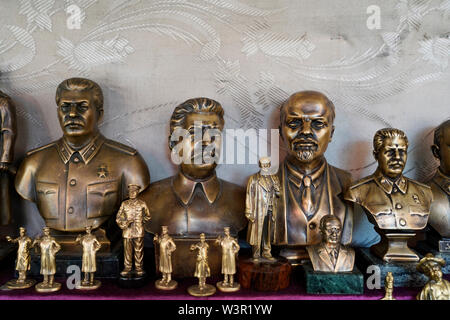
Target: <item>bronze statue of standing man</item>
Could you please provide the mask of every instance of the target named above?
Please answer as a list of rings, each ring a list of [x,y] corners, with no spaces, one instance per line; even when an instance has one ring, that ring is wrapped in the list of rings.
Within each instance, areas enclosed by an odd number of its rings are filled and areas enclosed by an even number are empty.
[[[135,275],[142,278],[145,274],[143,267],[144,247],[144,224],[151,219],[150,213],[145,201],[136,198],[139,195],[140,185],[128,184],[129,199],[124,201],[121,205],[116,217],[116,221],[119,227],[123,230],[124,256],[124,269],[121,273],[121,276],[126,277],[131,276],[133,263],[133,256],[134,254]]]
[[[191,245],[190,249],[191,251],[198,250],[195,271],[194,276],[199,279],[198,285],[193,285],[188,288],[188,293],[194,296],[210,296],[216,292],[216,288],[212,285],[206,284],[206,278],[210,276],[210,268],[208,262],[208,252],[209,246],[206,242],[206,238],[204,233],[200,233],[200,242],[195,244]]]
[[[50,227],[43,227],[44,236],[39,239],[35,239],[32,245],[39,245],[40,249],[41,261],[41,268],[40,273],[44,276],[44,280],[36,285],[36,291],[45,293],[46,292],[54,292],[60,290],[61,284],[54,281],[54,276],[56,272],[56,261],[55,256],[57,252],[62,248],[51,235],[50,237]]]
[[[94,275],[96,271],[96,252],[100,249],[101,245],[97,239],[96,236],[91,233],[92,229],[92,226],[86,226],[86,234],[80,235],[76,238],[76,242],[81,244],[83,248],[82,261],[82,272],[84,272],[84,278],[81,283],[81,284],[76,287],[77,289],[88,290],[96,289],[100,287],[101,283],[100,281],[94,279]]]
[[[219,236],[216,241],[222,248],[222,273],[224,276],[224,280],[217,283],[216,285],[219,290],[225,292],[234,292],[240,290],[240,284],[234,282],[234,275],[236,272],[236,260],[240,247],[237,240],[230,235],[230,228],[225,226],[224,230],[225,236],[223,237]]]
[[[6,238],[8,242],[17,243],[18,245],[16,264],[16,268],[15,268],[19,275],[18,279],[9,280],[6,284],[7,289],[25,289],[30,287],[35,284],[35,280],[31,279],[26,279],[26,274],[30,269],[30,251],[32,247],[33,242],[31,238],[26,235],[26,229],[23,227],[19,227],[19,233],[20,233],[19,237],[14,239],[8,236]]]
[[[162,279],[156,281],[155,285],[157,289],[166,290],[170,290],[175,289],[177,285],[176,281],[171,279],[172,267],[172,262],[171,258],[172,252],[176,251],[176,246],[172,238],[168,233],[168,226],[162,226],[162,232],[161,236],[155,233],[154,242],[159,245],[159,270],[163,275]]]

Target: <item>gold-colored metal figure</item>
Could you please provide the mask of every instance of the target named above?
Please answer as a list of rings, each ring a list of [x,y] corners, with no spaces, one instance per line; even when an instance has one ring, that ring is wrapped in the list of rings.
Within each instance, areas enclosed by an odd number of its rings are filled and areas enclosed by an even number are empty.
[[[60,245],[56,242],[54,238],[50,236],[50,227],[44,227],[43,230],[44,235],[40,238],[34,240],[32,246],[38,245],[40,249],[41,267],[40,273],[44,276],[43,282],[39,283],[35,286],[36,291],[44,293],[47,292],[54,292],[60,290],[61,284],[57,282],[54,282],[54,276],[56,272],[56,261],[55,256],[57,252],[61,249]]]
[[[18,245],[16,264],[15,270],[17,271],[19,275],[18,279],[9,280],[6,284],[7,289],[25,289],[30,287],[35,284],[35,280],[31,279],[26,279],[27,271],[31,270],[30,269],[30,251],[32,247],[33,242],[31,238],[26,235],[26,229],[23,227],[19,227],[19,237],[14,239],[9,236],[5,236],[8,242],[17,243]]]
[[[338,217],[331,215],[325,215],[320,221],[320,229],[322,236],[322,242],[319,244],[307,247],[307,249],[314,271],[328,272],[332,272],[336,273],[341,272],[350,272],[354,269],[355,254],[354,250],[351,248],[341,244],[342,226],[341,222]]]
[[[99,132],[98,124],[103,115],[103,95],[100,86],[93,81],[82,78],[72,78],[64,81],[59,85],[56,92],[57,114],[63,133],[62,138],[47,145],[28,152],[17,173],[15,184],[16,190],[23,198],[35,202],[47,226],[51,228],[73,236],[72,247],[78,247],[75,242],[77,235],[85,230],[85,226],[90,225],[94,230],[100,227],[117,212],[121,201],[126,197],[126,185],[137,184],[143,190],[149,185],[150,179],[148,169],[143,159],[135,149],[106,138]]]
[[[154,242],[159,245],[159,270],[162,274],[163,277],[155,282],[155,287],[162,290],[171,290],[177,288],[177,282],[171,278],[172,268],[172,261],[171,257],[173,252],[176,250],[176,246],[173,240],[168,233],[168,226],[162,226],[162,231],[161,236],[155,234],[154,238]]]
[[[144,224],[150,220],[151,218],[148,207],[144,201],[137,198],[140,189],[140,185],[128,184],[129,195],[129,199],[122,202],[122,203],[116,217],[116,221],[119,227],[123,230],[124,258],[124,269],[121,273],[121,276],[126,277],[131,276],[133,267],[133,253],[134,257],[135,274],[139,277],[144,276],[145,272],[143,267],[144,247]]]
[[[343,200],[341,194],[351,184],[351,177],[350,173],[334,167],[327,163],[324,154],[333,135],[334,129],[335,108],[332,102],[322,93],[313,91],[304,91],[292,94],[280,109],[280,135],[286,146],[288,154],[285,160],[280,166],[279,173],[281,184],[281,195],[275,225],[274,243],[280,245],[288,245],[287,250],[296,245],[301,249],[305,246],[320,243],[321,239],[319,228],[319,222],[323,216],[331,214],[337,216],[343,223],[342,242],[346,244],[350,243],[352,238],[353,216],[353,208],[352,204]],[[292,260],[308,257],[303,248],[303,257],[298,256],[302,250],[292,253],[281,254]]]
[[[230,228],[225,226],[224,231],[225,236],[223,237],[219,236],[216,240],[216,243],[220,245],[222,249],[222,269],[221,271],[224,276],[224,280],[216,283],[216,285],[219,290],[223,292],[234,292],[240,290],[240,284],[235,282],[234,281],[234,275],[236,272],[236,260],[240,247],[237,240],[230,235]]]
[[[266,157],[262,157],[259,162],[260,171],[250,177],[247,185],[246,204],[245,216],[249,221],[247,237],[247,241],[252,247],[252,255],[254,260],[260,260],[261,257],[270,260],[276,260],[272,257],[271,250],[271,243],[274,237],[274,222],[276,221],[277,209],[277,201],[276,197],[280,197],[280,183],[277,175],[269,173],[271,165],[270,158]]]
[[[380,235],[382,239],[380,243],[372,247],[373,251],[385,261],[418,261],[420,257],[407,246],[408,239],[415,236],[416,231],[422,229],[426,226],[433,197],[430,187],[426,185],[403,176],[403,171],[407,158],[408,139],[402,130],[390,128],[386,128],[376,131],[373,142],[374,149],[373,154],[378,163],[378,167],[375,173],[363,179],[351,186],[345,196],[347,200],[360,204],[365,210],[370,222],[375,225],[375,229]]]
[[[208,264],[208,251],[209,245],[205,241],[205,234],[201,232],[200,237],[200,242],[195,244],[191,245],[190,250],[198,250],[195,271],[194,276],[198,278],[199,282],[198,285],[193,285],[188,288],[188,294],[195,296],[208,296],[212,295],[216,292],[216,288],[212,285],[206,284],[206,278],[210,276],[210,268]]]
[[[94,280],[94,275],[97,270],[96,263],[96,252],[100,249],[101,245],[97,239],[96,236],[91,233],[92,229],[92,226],[86,226],[86,234],[82,235],[81,234],[77,237],[76,242],[82,245],[83,250],[82,259],[82,268],[81,270],[84,274],[84,278],[79,285],[76,286],[76,289],[87,290],[91,290],[99,288],[102,283],[98,280]]]
[[[394,282],[394,278],[392,274],[392,272],[388,272],[385,278],[385,296],[381,299],[379,300],[396,300],[393,296]]]
[[[445,260],[439,257],[434,257],[432,253],[428,253],[424,258],[422,258],[417,266],[417,270],[426,275],[429,279],[429,280],[421,291],[417,296],[417,300],[450,300],[450,282],[442,278],[443,274],[441,269],[445,264]]]
[[[15,174],[15,168],[13,168],[12,163],[14,159],[14,152],[15,140],[17,132],[15,105],[9,96],[0,91],[0,225],[8,225],[11,220],[10,180],[10,175],[11,173]]]
[[[429,223],[443,238],[439,244],[439,250],[442,252],[450,252],[450,119],[441,124],[435,129],[434,136],[434,143],[431,148],[434,156],[440,161],[440,165],[432,179],[428,183],[431,187],[433,195],[433,200],[430,211]]]

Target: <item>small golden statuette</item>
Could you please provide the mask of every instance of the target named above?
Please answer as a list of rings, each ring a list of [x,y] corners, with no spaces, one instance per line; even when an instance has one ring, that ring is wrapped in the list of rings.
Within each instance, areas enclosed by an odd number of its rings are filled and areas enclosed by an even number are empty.
[[[40,273],[44,276],[44,280],[36,285],[35,288],[37,292],[45,293],[58,291],[61,287],[61,284],[57,282],[54,282],[54,276],[56,272],[56,264],[55,255],[61,248],[54,238],[50,236],[50,228],[44,226],[43,230],[44,234],[41,238],[34,240],[32,246],[38,245],[40,249],[41,261],[41,268]]]
[[[161,236],[155,234],[154,240],[155,244],[159,245],[159,253],[160,251],[159,260],[159,270],[162,274],[162,279],[157,280],[155,283],[155,288],[162,290],[172,290],[176,288],[178,283],[174,280],[171,279],[172,267],[171,254],[176,250],[176,246],[173,240],[168,233],[168,226],[162,226],[162,231]]]
[[[385,296],[381,299],[379,300],[396,300],[393,296],[394,282],[394,278],[392,274],[392,272],[388,272],[385,279]]]
[[[432,253],[428,253],[425,257],[421,259],[416,267],[418,271],[426,275],[429,279],[429,280],[421,291],[417,296],[417,300],[450,300],[450,282],[444,279],[443,278],[443,274],[441,269],[445,264],[445,260],[440,257],[434,257]]]
[[[84,274],[84,279],[74,288],[81,290],[93,290],[98,288],[101,286],[101,282],[98,280],[94,280],[94,275],[96,271],[96,253],[101,247],[101,245],[97,239],[96,236],[91,233],[92,229],[92,226],[86,226],[86,234],[82,235],[80,234],[76,239],[76,243],[81,244],[83,249],[82,260],[82,268],[81,270]]]
[[[31,270],[30,269],[30,249],[31,251],[33,240],[26,235],[26,229],[23,227],[19,227],[19,237],[14,239],[8,236],[6,238],[8,242],[17,243],[18,245],[16,264],[15,270],[18,272],[19,276],[17,279],[13,279],[7,282],[5,285],[7,289],[25,289],[30,287],[34,285],[36,281],[32,279],[26,279],[27,271]]]
[[[206,278],[210,276],[210,268],[208,264],[208,250],[209,246],[206,242],[205,234],[201,232],[200,237],[200,242],[195,244],[191,245],[190,249],[191,251],[198,250],[196,264],[195,272],[194,276],[198,278],[199,282],[198,285],[193,285],[188,288],[188,293],[193,296],[208,296],[212,295],[216,292],[216,288],[212,285],[206,284]]]
[[[225,227],[224,230],[225,236],[223,237],[219,236],[216,240],[216,243],[222,247],[222,269],[221,271],[224,276],[224,280],[216,283],[216,285],[219,290],[223,292],[237,292],[240,288],[240,284],[234,282],[234,275],[236,272],[236,258],[239,251],[240,247],[236,239],[230,236],[230,227]]]

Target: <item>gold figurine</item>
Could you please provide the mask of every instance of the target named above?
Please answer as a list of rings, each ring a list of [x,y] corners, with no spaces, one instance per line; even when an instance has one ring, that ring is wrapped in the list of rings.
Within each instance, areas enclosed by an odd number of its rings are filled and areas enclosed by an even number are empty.
[[[162,226],[162,231],[161,236],[155,234],[154,238],[154,242],[159,245],[159,270],[162,274],[163,277],[155,282],[155,287],[162,290],[171,290],[177,288],[177,282],[171,279],[172,267],[172,261],[171,257],[172,253],[176,250],[176,246],[173,240],[168,233],[168,226]]]
[[[31,238],[26,235],[26,229],[23,227],[19,227],[19,237],[14,239],[9,236],[6,236],[7,242],[18,243],[17,257],[15,271],[16,269],[19,275],[18,279],[9,280],[6,284],[7,289],[25,289],[30,287],[35,284],[35,280],[31,279],[26,279],[27,271],[31,270],[30,269],[30,251],[32,247],[33,242]]]
[[[262,157],[259,162],[260,171],[250,177],[247,185],[246,206],[245,216],[249,221],[247,240],[252,247],[252,255],[254,260],[260,260],[261,257],[270,260],[276,260],[272,257],[271,250],[271,243],[274,237],[274,222],[276,221],[277,209],[277,201],[276,197],[280,197],[280,183],[277,175],[270,174],[270,169],[271,165],[270,158],[266,157]]]
[[[76,289],[87,290],[91,290],[99,288],[102,283],[98,280],[94,280],[94,275],[97,270],[96,265],[96,252],[100,249],[101,245],[97,239],[96,236],[91,233],[92,229],[92,226],[86,226],[86,234],[82,235],[81,234],[77,237],[76,242],[82,245],[83,250],[82,259],[82,272],[84,272],[84,278],[79,285],[76,286]]]
[[[222,249],[222,273],[224,276],[224,280],[217,283],[216,285],[219,290],[223,292],[234,292],[240,290],[240,284],[234,282],[234,275],[236,272],[236,260],[240,247],[237,240],[230,235],[230,228],[225,226],[224,230],[225,236],[223,237],[219,236],[216,240],[216,243],[220,245]]]
[[[387,272],[387,274],[385,278],[385,296],[381,299],[379,300],[396,300],[393,296],[394,282],[394,278],[392,274],[392,272]]]
[[[124,257],[124,270],[120,273],[122,277],[128,277],[132,275],[133,259],[133,252],[134,254],[134,263],[136,276],[141,277],[145,275],[145,272],[143,267],[144,247],[144,224],[150,220],[151,218],[148,207],[144,201],[137,198],[140,189],[140,185],[128,184],[129,199],[122,202],[122,203],[116,217],[116,221],[118,225],[123,231]]]
[[[35,286],[36,291],[44,293],[49,292],[54,292],[60,290],[61,284],[57,282],[54,282],[54,276],[56,272],[56,264],[55,255],[61,248],[60,246],[50,234],[50,227],[44,227],[43,230],[44,235],[40,238],[34,240],[32,246],[39,245],[40,249],[41,267],[40,272],[44,277],[43,282],[39,283]]]
[[[351,248],[341,244],[342,226],[339,218],[333,215],[325,215],[320,221],[320,229],[322,236],[322,242],[316,245],[308,246],[307,249],[314,271],[331,272],[337,273],[340,272],[350,272],[354,269],[355,254],[354,250]]]
[[[443,274],[441,268],[441,267],[445,266],[445,260],[439,257],[434,257],[432,253],[428,253],[424,258],[422,258],[417,266],[417,270],[426,275],[429,279],[429,280],[421,291],[417,296],[417,300],[450,300],[450,282],[442,278]]]
[[[188,294],[195,296],[208,296],[212,295],[216,292],[216,288],[212,285],[206,284],[206,278],[210,276],[210,268],[208,264],[208,250],[209,246],[206,242],[205,234],[201,232],[200,237],[200,242],[191,245],[190,248],[191,251],[198,250],[197,256],[194,276],[197,277],[199,282],[198,285],[193,285],[188,288]]]
[[[407,246],[408,239],[415,237],[416,231],[425,228],[427,223],[433,196],[429,186],[403,176],[403,171],[407,158],[408,140],[404,132],[398,129],[390,128],[377,130],[373,140],[374,156],[378,163],[378,167],[374,174],[362,179],[349,188],[345,198],[350,201],[360,204],[364,209],[371,223],[375,225],[375,230],[381,235],[381,242],[373,246],[372,250],[386,262],[399,261],[418,261],[420,257]]]

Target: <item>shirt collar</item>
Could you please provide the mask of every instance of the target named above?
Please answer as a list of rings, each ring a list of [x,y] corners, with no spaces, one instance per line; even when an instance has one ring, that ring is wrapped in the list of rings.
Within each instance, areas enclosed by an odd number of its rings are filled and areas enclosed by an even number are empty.
[[[214,203],[216,200],[220,191],[220,182],[215,173],[209,178],[205,180],[199,181],[191,180],[180,172],[173,178],[172,183],[175,194],[180,198],[182,202],[186,205],[190,202],[194,192],[196,185],[199,184],[203,187],[199,189],[201,190],[207,199],[210,204]]]
[[[301,185],[305,174],[302,172],[292,164],[288,161],[286,161],[286,165],[288,173],[288,177],[291,182],[298,187],[299,189]],[[312,178],[312,183],[316,189],[320,185],[327,162],[323,161],[322,165],[311,174],[308,175]]]
[[[62,161],[66,164],[70,160],[74,153],[78,153],[80,157],[80,160],[87,164],[89,163],[91,159],[95,157],[95,156],[99,151],[105,140],[106,140],[104,136],[98,133],[87,145],[80,149],[74,149],[69,145],[64,137],[57,141],[57,146],[58,152]]]
[[[407,189],[407,179],[402,175],[395,181],[393,181],[382,174],[380,170],[377,170],[375,174],[375,180],[378,185],[388,194],[391,194],[394,188],[394,186],[404,194],[406,193]]]
[[[436,172],[435,176],[433,177],[433,181],[437,184],[438,184],[441,189],[448,195],[450,195],[450,177],[449,177],[442,173],[440,169],[439,168]]]

